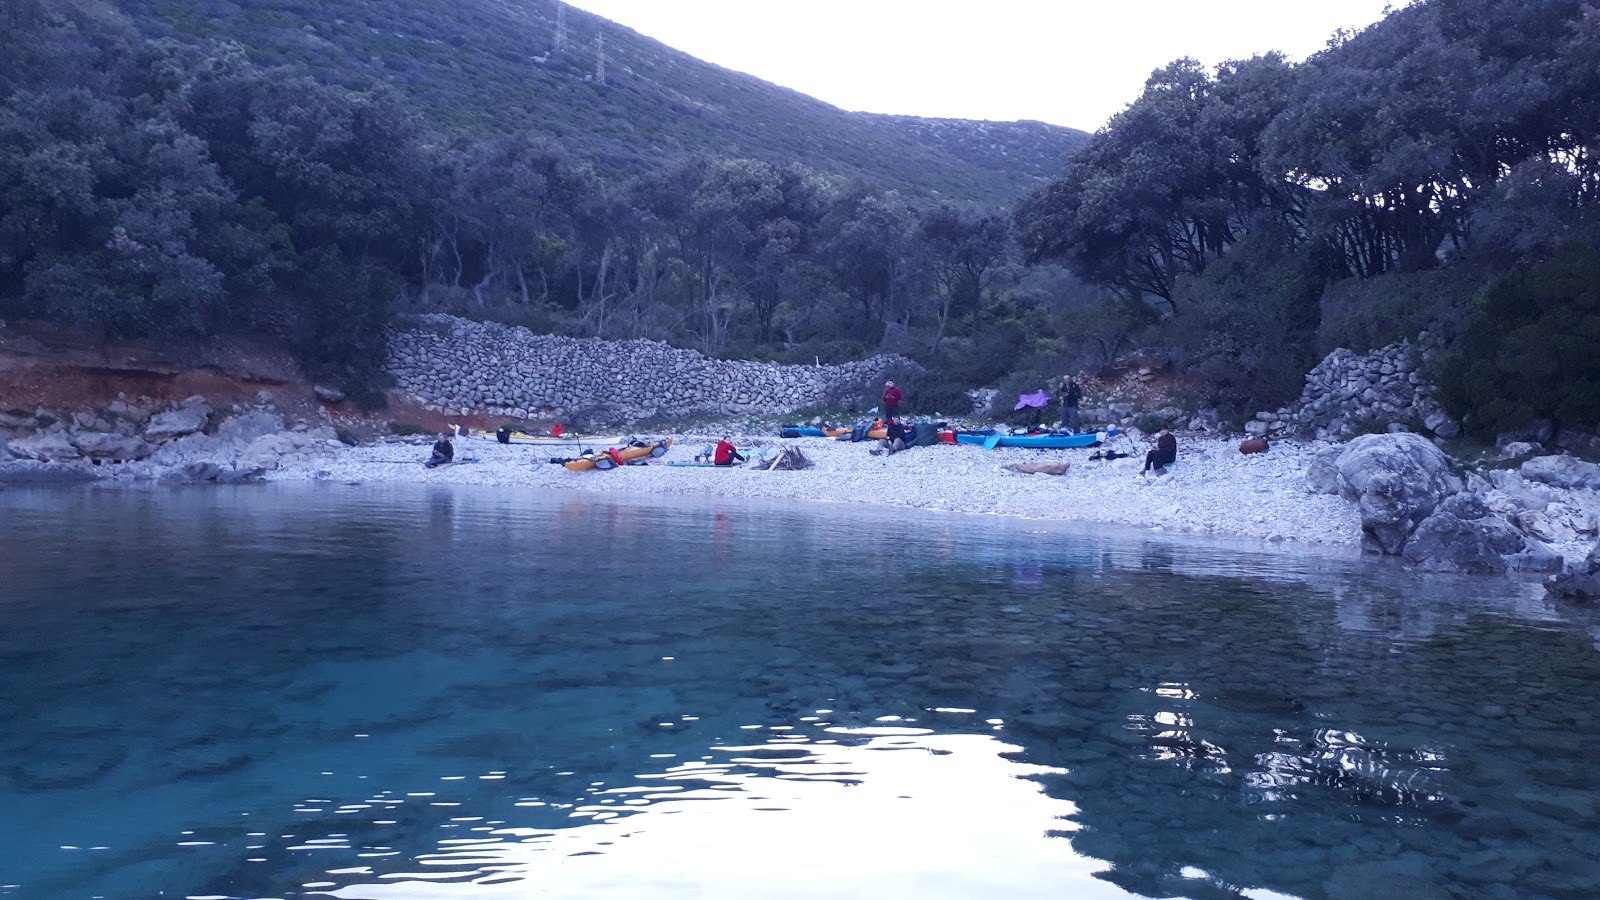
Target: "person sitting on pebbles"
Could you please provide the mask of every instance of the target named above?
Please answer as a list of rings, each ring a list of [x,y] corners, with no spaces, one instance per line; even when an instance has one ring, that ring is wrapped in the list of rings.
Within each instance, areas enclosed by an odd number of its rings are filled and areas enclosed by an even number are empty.
[[[906,449],[906,429],[903,423],[898,419],[890,418],[886,425],[886,437],[879,442],[879,446],[869,451],[873,456],[886,451],[890,455],[902,450]]]
[[[715,466],[731,466],[736,462],[745,462],[746,458],[741,454],[727,436],[723,436],[715,447],[712,461]]]
[[[1158,434],[1155,448],[1147,452],[1144,467],[1141,474],[1153,471],[1159,474],[1163,471],[1163,467],[1175,462],[1177,450],[1176,439],[1171,433],[1169,428],[1163,427]]]
[[[448,435],[441,433],[433,446],[431,456],[425,464],[428,469],[452,462],[454,457],[454,449]]]

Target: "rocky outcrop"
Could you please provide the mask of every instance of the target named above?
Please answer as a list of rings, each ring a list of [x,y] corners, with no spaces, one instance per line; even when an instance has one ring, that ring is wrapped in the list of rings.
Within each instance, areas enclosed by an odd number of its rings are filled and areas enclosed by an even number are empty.
[[[1587,487],[1599,468],[1580,461],[1540,456],[1525,462],[1521,471],[1497,470],[1460,480],[1450,472],[1448,458],[1429,441],[1411,433],[1369,435],[1323,452],[1306,468],[1306,485],[1312,492],[1341,494],[1360,510],[1367,549],[1400,557],[1424,570],[1475,573],[1560,572],[1564,557],[1553,548],[1600,536],[1600,491]]]
[[[1351,442],[1339,455],[1334,465],[1340,494],[1359,508],[1365,538],[1369,547],[1387,555],[1399,555],[1418,525],[1432,514],[1444,498],[1461,490],[1461,481],[1450,472],[1448,457],[1428,440],[1415,434],[1399,433],[1363,436]]]
[[[8,414],[8,431],[24,433],[5,443],[5,461],[0,461],[0,483],[116,479],[160,479],[190,482],[232,482],[252,480],[290,460],[303,460],[343,445],[332,427],[310,428],[302,424],[288,430],[281,415],[269,408],[271,395],[262,395],[257,409],[235,409],[236,414],[211,424],[218,416],[204,399],[196,396],[166,408],[147,400],[132,402],[121,399],[103,409],[57,414],[42,410],[27,416]]]
[[[869,395],[868,387],[890,369],[915,366],[902,356],[882,356],[836,366],[790,366],[710,359],[699,353],[648,340],[607,341],[536,334],[524,328],[474,322],[441,314],[408,319],[410,326],[391,332],[389,370],[403,391],[446,410],[468,410],[521,419],[551,416],[570,421],[627,423],[644,418],[787,412]]]
[[[1443,439],[1457,436],[1461,428],[1434,399],[1438,389],[1425,378],[1420,369],[1434,351],[1426,333],[1415,344],[1405,341],[1359,355],[1348,349],[1335,349],[1306,376],[1306,385],[1297,401],[1275,412],[1262,411],[1244,426],[1249,434],[1294,433],[1326,440],[1344,439],[1377,429],[1388,431],[1422,429]]]
[[[1513,566],[1509,557],[1527,554],[1520,562],[1523,568],[1560,568],[1561,559],[1546,548],[1530,547],[1528,539],[1503,519],[1493,515],[1483,501],[1470,493],[1458,493],[1444,499],[1435,511],[1420,522],[1406,541],[1400,555],[1408,562],[1427,571],[1461,572],[1471,574],[1502,574]]]
[[[1577,602],[1592,602],[1600,599],[1600,543],[1571,571],[1551,576],[1543,582],[1547,592],[1558,597]]]

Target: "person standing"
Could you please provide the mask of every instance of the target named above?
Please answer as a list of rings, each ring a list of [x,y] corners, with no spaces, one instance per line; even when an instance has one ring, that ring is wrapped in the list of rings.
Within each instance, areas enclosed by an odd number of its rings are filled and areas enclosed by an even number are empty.
[[[1159,474],[1163,471],[1163,467],[1175,462],[1177,450],[1176,440],[1168,428],[1163,427],[1158,434],[1155,448],[1147,452],[1144,467],[1140,473],[1154,471]]]
[[[1074,434],[1078,432],[1080,425],[1080,405],[1082,397],[1082,390],[1072,375],[1068,374],[1062,377],[1062,395],[1063,413],[1062,424],[1064,428]]]
[[[898,417],[898,409],[903,398],[902,392],[891,379],[890,381],[886,381],[885,389],[882,396],[882,406],[883,420],[888,421]]]

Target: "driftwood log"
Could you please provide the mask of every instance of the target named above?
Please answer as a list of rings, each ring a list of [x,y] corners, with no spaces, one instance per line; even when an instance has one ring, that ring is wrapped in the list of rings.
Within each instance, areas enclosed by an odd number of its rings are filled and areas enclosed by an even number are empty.
[[[1006,464],[1003,468],[1025,474],[1033,474],[1066,475],[1070,467],[1070,462],[1062,461],[1036,461],[1034,462],[1019,462]]]

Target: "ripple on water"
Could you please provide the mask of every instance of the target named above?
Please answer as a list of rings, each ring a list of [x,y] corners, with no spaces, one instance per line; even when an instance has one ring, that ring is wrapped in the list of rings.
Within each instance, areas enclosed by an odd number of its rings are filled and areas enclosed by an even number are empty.
[[[5,502],[27,514],[0,519],[0,578],[19,598],[0,610],[0,668],[16,724],[0,736],[0,841],[22,865],[3,896],[279,896],[304,891],[344,897],[641,896],[851,896],[1334,896],[1404,887],[1410,896],[1577,896],[1600,880],[1592,855],[1600,721],[1586,697],[1599,672],[1593,615],[1467,579],[1424,578],[1346,558],[985,520],[721,501],[555,503],[510,491],[322,488],[126,497],[7,491]]]

